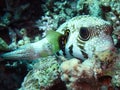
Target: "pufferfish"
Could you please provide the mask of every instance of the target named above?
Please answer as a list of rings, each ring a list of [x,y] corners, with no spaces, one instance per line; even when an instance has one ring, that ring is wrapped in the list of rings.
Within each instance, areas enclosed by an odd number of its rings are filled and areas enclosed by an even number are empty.
[[[100,52],[106,50],[110,50],[115,47],[114,46],[113,40],[111,36],[113,29],[110,23],[100,18],[86,15],[82,15],[84,16],[78,16],[74,17],[63,24],[55,31],[48,31],[46,37],[37,42],[28,44],[29,45],[25,45],[13,51],[6,53],[0,56],[4,59],[19,60],[34,60],[38,58],[47,56],[55,54],[58,55],[62,55],[66,57],[67,58],[76,58],[84,60],[87,58],[91,58],[94,54],[96,52]]]

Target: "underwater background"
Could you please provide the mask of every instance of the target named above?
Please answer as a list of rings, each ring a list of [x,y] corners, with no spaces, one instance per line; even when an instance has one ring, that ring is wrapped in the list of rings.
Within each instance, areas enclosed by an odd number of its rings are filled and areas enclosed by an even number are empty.
[[[0,55],[17,49],[25,45],[39,41],[45,37],[47,32],[51,30],[55,31],[64,23],[72,18],[76,16],[88,15],[94,17],[100,18],[108,22],[112,25],[113,31],[111,35],[113,39],[115,47],[117,51],[115,52],[111,52],[107,51],[99,53],[95,56],[83,62],[75,58],[68,60],[68,58],[61,56],[52,55],[47,57],[31,60],[18,60],[11,60],[13,59],[8,60],[0,58],[0,90],[120,90],[120,33],[120,0],[0,0]],[[80,70],[76,71],[76,68],[80,68]],[[78,73],[75,76],[74,73]]]

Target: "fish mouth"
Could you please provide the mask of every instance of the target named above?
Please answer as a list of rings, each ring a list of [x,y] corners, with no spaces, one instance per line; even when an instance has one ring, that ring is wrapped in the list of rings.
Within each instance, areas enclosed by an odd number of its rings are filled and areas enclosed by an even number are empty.
[[[105,62],[109,62],[114,61],[117,57],[117,50],[114,46],[113,48],[110,48],[100,52],[95,52],[94,56],[95,54],[95,58],[96,56],[98,60]]]
[[[118,50],[114,47],[110,47],[104,50],[103,51],[103,52],[108,51],[112,52],[116,52]]]
[[[112,47],[99,51],[95,51],[95,53],[100,53],[109,52],[116,53],[117,51],[118,50],[114,47]]]

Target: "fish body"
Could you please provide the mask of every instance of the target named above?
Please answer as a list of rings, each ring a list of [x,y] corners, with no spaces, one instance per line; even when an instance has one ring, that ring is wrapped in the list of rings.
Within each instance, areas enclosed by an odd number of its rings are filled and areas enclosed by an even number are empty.
[[[3,58],[6,59],[26,59],[30,60],[38,58],[44,56],[52,55],[56,53],[62,55],[63,55],[68,58],[72,58],[73,57],[83,59],[89,58],[93,56],[94,52],[100,52],[105,50],[110,49],[114,47],[113,41],[111,35],[113,29],[109,22],[103,20],[99,18],[85,15],[81,16],[77,16],[69,20],[63,24],[55,31],[50,31],[53,33],[48,33],[46,37],[43,39],[39,41],[28,45],[16,50],[2,55]]]
[[[95,17],[88,16],[84,15],[85,16],[79,16],[75,17],[70,20],[69,20],[58,28],[57,32],[59,32],[63,34],[65,34],[66,30],[68,32],[69,30],[69,34],[68,36],[64,47],[65,47],[61,52],[61,54],[65,55],[67,57],[74,57],[84,59],[89,57],[89,58],[93,56],[94,52],[104,51],[104,50],[113,48],[114,46],[113,41],[111,35],[113,29],[112,28],[111,24],[108,22],[99,18]]]

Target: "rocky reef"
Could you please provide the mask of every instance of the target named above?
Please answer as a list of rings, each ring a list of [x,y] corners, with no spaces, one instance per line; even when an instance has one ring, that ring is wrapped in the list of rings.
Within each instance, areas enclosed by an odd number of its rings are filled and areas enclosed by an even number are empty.
[[[80,62],[80,60],[75,58],[69,60],[61,56],[57,58],[54,56],[47,57],[39,60],[34,66],[33,70],[29,71],[29,72],[25,78],[21,88],[19,89],[22,90],[44,90],[84,90],[105,90],[114,90],[114,88],[119,89],[118,87],[120,86],[120,80],[119,82],[120,75],[119,71],[120,71],[119,67],[120,63],[119,64],[120,56],[116,52],[112,52],[107,50],[101,53],[96,53],[93,58],[85,60],[84,62]],[[58,85],[58,84],[61,86],[56,87],[54,87]],[[51,89],[52,88],[54,89]]]
[[[25,78],[23,84],[22,82],[22,86],[20,90],[40,90],[49,89],[48,87],[52,86],[57,83],[60,83],[56,81],[58,80],[57,79],[61,78],[60,77],[59,65],[55,57],[49,56],[50,57],[40,59],[37,61],[38,62],[34,64],[33,69],[29,72]],[[48,62],[50,63],[47,63]]]
[[[115,53],[107,51],[104,51],[104,52],[97,54],[92,58],[90,59],[88,59],[81,63],[79,60],[75,59],[68,60],[62,63],[60,69],[61,67],[62,73],[62,77],[60,78],[68,84],[66,85],[68,89],[69,90],[82,90],[86,88],[87,89],[88,87],[88,90],[98,90],[96,89],[105,90],[103,89],[101,88],[105,87],[106,89],[106,90],[110,90],[107,88],[111,88],[113,84],[115,86],[116,86],[114,82],[117,82],[117,83],[118,85],[119,81],[118,82],[113,78],[116,77],[118,80],[119,78],[119,73],[118,75],[119,70],[117,66],[119,65],[119,58]],[[108,83],[104,83],[104,80],[103,83],[101,83],[99,82],[99,78],[105,77],[103,76],[108,76],[113,77],[112,80],[108,81]],[[85,82],[87,86],[85,88],[84,84],[82,87],[82,83],[83,83]],[[102,53],[102,58],[101,56]],[[115,68],[116,66],[116,70]],[[72,67],[69,67],[70,66]],[[79,85],[76,85],[77,84]],[[87,85],[88,84],[90,85]],[[119,85],[118,86],[119,88]]]
[[[0,81],[0,90],[15,90],[19,88],[19,90],[119,90],[120,88],[120,1],[118,0],[43,0],[39,1],[25,0],[18,0],[15,2],[12,0],[0,0],[1,9],[0,16],[1,17],[0,21],[0,53],[4,53],[9,51],[14,50],[22,46],[27,44],[36,42],[40,40],[46,36],[46,32],[50,30],[56,30],[59,26],[73,17],[83,15],[88,15],[98,17],[111,23],[114,30],[112,34],[113,39],[115,48],[115,50],[111,51],[107,50],[102,52],[97,53],[96,52],[92,58],[89,58],[82,62],[82,61],[76,58],[69,59],[65,57],[61,56],[50,56],[43,58],[39,58],[38,60],[30,61],[25,61],[7,60],[5,61],[0,59],[0,71],[1,69],[0,76],[1,76]],[[10,87],[9,84],[11,83],[13,84]]]

